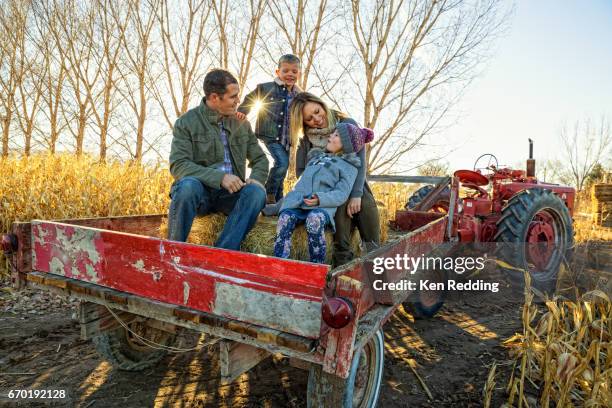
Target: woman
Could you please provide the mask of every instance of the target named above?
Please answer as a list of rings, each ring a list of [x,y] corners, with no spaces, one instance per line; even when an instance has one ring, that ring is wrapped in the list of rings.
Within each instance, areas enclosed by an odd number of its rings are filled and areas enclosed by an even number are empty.
[[[348,201],[338,208],[334,218],[336,226],[334,237],[333,268],[351,261],[354,257],[351,247],[351,235],[355,227],[359,229],[360,236],[368,251],[380,245],[380,228],[378,211],[374,197],[366,181],[366,149],[364,148],[358,154],[361,164]],[[358,126],[356,122],[345,114],[341,112],[329,109],[326,103],[314,95],[303,91],[295,96],[290,108],[291,163],[295,163],[296,176],[299,177],[306,167],[308,153],[312,147],[324,148],[330,135],[334,130],[337,123],[348,123]]]

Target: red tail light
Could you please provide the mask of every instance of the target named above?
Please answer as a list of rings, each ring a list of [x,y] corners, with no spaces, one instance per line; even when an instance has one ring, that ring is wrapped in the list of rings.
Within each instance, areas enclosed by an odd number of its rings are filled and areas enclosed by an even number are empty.
[[[15,235],[13,234],[2,234],[0,237],[0,248],[5,254],[9,254],[16,250],[17,248],[17,239]]]
[[[322,307],[322,318],[327,325],[335,329],[339,329],[345,327],[354,317],[354,308],[351,302],[347,299],[336,297],[326,298]]]

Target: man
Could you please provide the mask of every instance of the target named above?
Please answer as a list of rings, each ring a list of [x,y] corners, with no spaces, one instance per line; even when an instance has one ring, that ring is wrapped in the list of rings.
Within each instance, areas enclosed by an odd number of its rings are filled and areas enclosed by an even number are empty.
[[[177,119],[174,126],[170,158],[170,171],[175,180],[170,191],[171,201],[168,222],[168,239],[186,242],[195,216],[215,212],[222,212],[229,216],[215,246],[227,249],[239,250],[242,241],[253,226],[266,201],[265,183],[268,173],[268,161],[247,121],[239,121],[235,116],[239,100],[239,85],[234,76],[226,70],[216,69],[209,72],[204,79],[204,98],[199,106],[190,110]],[[246,178],[245,166],[247,159],[251,170],[250,178]]]

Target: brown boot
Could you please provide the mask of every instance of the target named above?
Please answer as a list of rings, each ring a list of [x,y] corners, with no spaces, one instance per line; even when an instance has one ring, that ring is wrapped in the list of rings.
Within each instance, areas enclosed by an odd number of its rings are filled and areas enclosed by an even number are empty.
[[[273,194],[267,194],[266,199],[266,204],[275,204],[276,202],[275,195]]]

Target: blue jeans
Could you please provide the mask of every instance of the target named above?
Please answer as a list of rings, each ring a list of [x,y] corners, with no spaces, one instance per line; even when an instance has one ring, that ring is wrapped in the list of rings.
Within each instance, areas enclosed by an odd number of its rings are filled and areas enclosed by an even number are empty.
[[[222,232],[214,245],[220,248],[236,250],[240,250],[241,242],[254,225],[260,212],[265,205],[265,192],[260,186],[253,184],[247,184],[239,192],[232,194],[224,189],[214,189],[207,187],[194,177],[185,177],[173,183],[170,194],[171,199],[168,221],[168,239],[185,242],[191,229],[193,221],[196,215],[205,215],[212,212],[221,212],[228,216]]]
[[[289,155],[286,149],[279,143],[271,143],[266,144],[267,148],[273,159],[273,166],[270,171],[265,185],[266,187],[266,193],[275,196],[276,201],[279,201],[283,196],[283,183],[288,170],[289,162]]]

